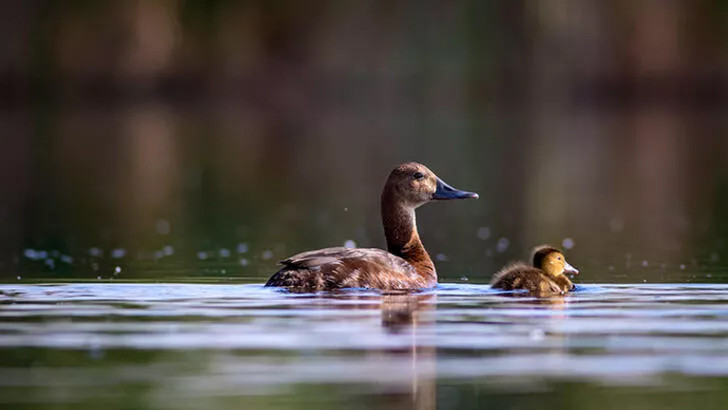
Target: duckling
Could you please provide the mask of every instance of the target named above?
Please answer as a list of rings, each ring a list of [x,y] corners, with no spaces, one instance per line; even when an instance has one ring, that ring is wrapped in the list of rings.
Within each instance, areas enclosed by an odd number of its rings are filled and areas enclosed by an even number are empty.
[[[381,213],[388,250],[369,248],[352,248],[334,247],[300,253],[279,262],[284,266],[268,280],[265,286],[275,286],[304,291],[332,290],[342,288],[369,288],[387,290],[402,290],[430,288],[437,284],[437,273],[433,262],[422,244],[416,226],[415,209],[431,201],[473,198],[478,198],[478,194],[457,189],[445,183],[423,164],[410,162],[400,165],[391,171],[385,183],[381,197]]]
[[[537,296],[548,296],[561,295],[572,291],[576,287],[565,274],[576,274],[580,272],[568,263],[562,251],[546,244],[535,248],[533,252],[533,266],[529,266],[521,261],[507,266],[495,274],[491,284],[493,288],[508,290],[525,289],[531,294]]]

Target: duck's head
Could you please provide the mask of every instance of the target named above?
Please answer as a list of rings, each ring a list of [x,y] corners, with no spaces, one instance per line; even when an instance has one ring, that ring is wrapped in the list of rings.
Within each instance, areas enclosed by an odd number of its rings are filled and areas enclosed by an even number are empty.
[[[399,165],[391,172],[386,182],[384,190],[385,194],[394,195],[395,199],[415,208],[428,202],[435,200],[446,200],[455,199],[478,198],[478,194],[473,192],[464,191],[454,188],[443,181],[424,165],[414,162],[410,162]]]
[[[565,257],[560,250],[547,245],[543,245],[535,248],[533,254],[533,266],[542,270],[550,276],[555,278],[561,275],[568,274],[578,275],[579,271],[567,262]]]

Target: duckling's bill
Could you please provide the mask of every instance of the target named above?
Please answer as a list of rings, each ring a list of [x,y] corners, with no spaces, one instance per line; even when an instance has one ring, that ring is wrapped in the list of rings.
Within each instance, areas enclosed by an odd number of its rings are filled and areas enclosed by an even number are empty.
[[[567,262],[565,260],[564,273],[569,274],[577,275],[579,274],[579,270],[574,267]]]
[[[457,189],[449,185],[443,181],[439,178],[437,178],[437,183],[436,190],[431,197],[436,200],[462,199],[466,199],[470,198],[474,199],[478,199],[479,195],[476,193]]]

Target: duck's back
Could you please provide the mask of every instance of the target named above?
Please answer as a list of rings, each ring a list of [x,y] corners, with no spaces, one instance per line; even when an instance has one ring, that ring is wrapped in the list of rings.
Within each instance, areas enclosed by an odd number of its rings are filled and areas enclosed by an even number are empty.
[[[562,294],[561,286],[554,281],[541,270],[537,268],[521,263],[517,263],[506,267],[496,274],[491,282],[492,288],[507,290],[526,290],[530,293],[535,295],[542,296],[557,295]]]
[[[330,290],[344,288],[374,288],[387,290],[428,288],[436,285],[436,281],[430,281],[419,275],[413,266],[403,259],[384,250],[372,248],[351,248],[335,247],[300,253],[280,262],[284,266],[267,281],[266,286],[277,286],[300,290]]]

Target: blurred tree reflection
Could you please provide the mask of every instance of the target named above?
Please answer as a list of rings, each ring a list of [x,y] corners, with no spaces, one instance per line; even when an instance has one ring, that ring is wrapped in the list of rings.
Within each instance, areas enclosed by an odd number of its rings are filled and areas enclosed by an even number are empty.
[[[668,279],[664,271],[635,270],[625,257],[677,264],[728,258],[719,227],[727,226],[724,156],[728,153],[724,112],[728,98],[727,7],[718,1],[470,1],[452,2],[140,1],[37,1],[4,2],[0,16],[1,165],[0,220],[5,228],[0,236],[0,272],[8,278],[38,267],[22,265],[24,250],[53,246],[76,256],[75,269],[89,247],[129,249],[129,255],[149,254],[166,246],[176,246],[175,257],[195,259],[198,253],[250,242],[252,268],[242,272],[252,277],[272,272],[271,259],[306,248],[339,244],[350,238],[362,246],[382,246],[377,200],[383,178],[395,163],[413,159],[423,161],[455,184],[482,192],[483,200],[471,206],[422,209],[421,226],[427,248],[446,259],[438,270],[449,280],[465,275],[483,281],[501,264],[527,251],[533,244],[574,239],[574,259],[594,272],[589,281]],[[161,235],[155,227],[161,221],[170,223],[170,233]],[[475,236],[481,226],[493,233],[484,240]]]

